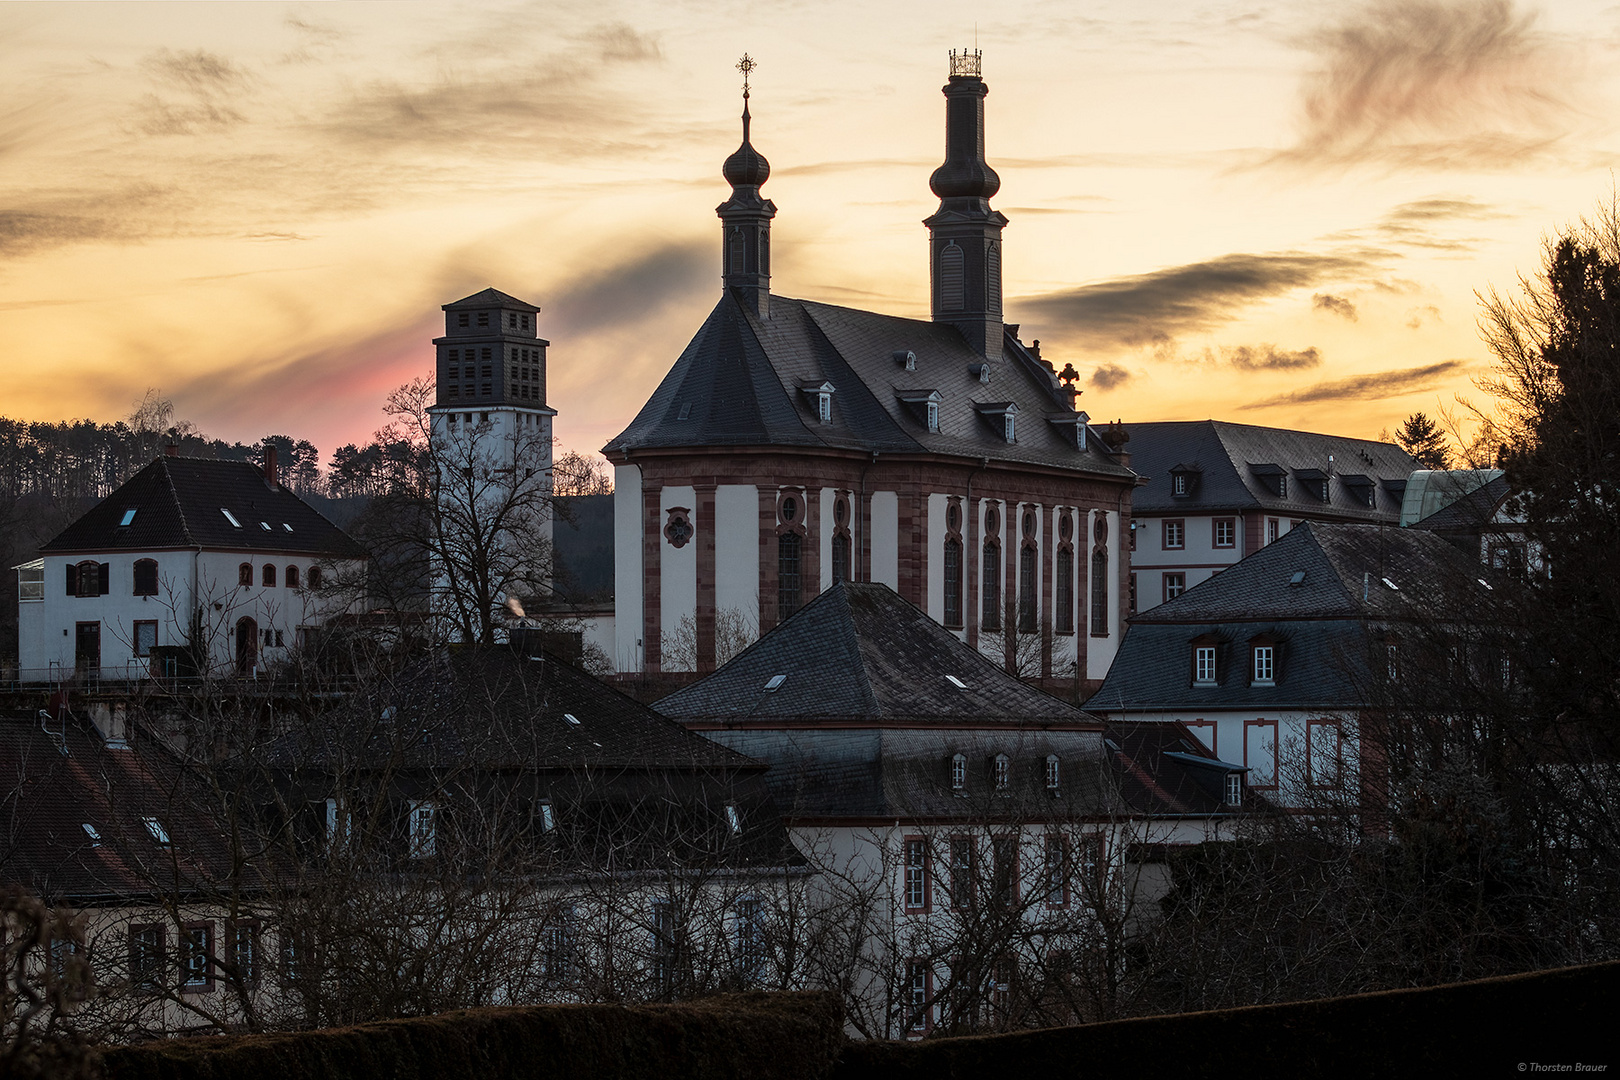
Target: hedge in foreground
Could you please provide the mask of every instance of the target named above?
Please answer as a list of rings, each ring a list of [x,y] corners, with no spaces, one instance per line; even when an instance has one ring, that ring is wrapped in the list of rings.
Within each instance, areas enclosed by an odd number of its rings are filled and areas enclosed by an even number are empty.
[[[850,1043],[835,1080],[983,1080],[987,1077],[1088,1077],[1159,1076],[1328,1077],[1494,1075],[1576,1070],[1577,1065],[1607,1065],[1607,1074],[1620,1072],[1614,1016],[1620,997],[1620,964],[1608,963],[1444,986],[1279,1005],[1153,1017],[1011,1034],[937,1039],[911,1043],[884,1042]]]
[[[811,993],[779,994],[754,993],[723,996],[686,1004],[637,1006],[567,1005],[465,1010],[429,1017],[296,1033],[172,1040],[108,1049],[103,1058],[106,1080],[472,1080],[493,1077],[514,1080],[612,1080],[653,1077],[669,1080],[818,1080],[827,1076],[844,1044],[841,1007],[835,995]]]

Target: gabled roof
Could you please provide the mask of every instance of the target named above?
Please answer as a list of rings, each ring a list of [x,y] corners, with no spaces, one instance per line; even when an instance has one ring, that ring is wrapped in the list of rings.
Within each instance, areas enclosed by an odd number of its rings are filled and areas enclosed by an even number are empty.
[[[445,311],[474,308],[500,307],[506,309],[538,313],[541,308],[491,287],[461,299],[441,306]]]
[[[1121,797],[1133,811],[1157,816],[1176,815],[1204,816],[1234,812],[1236,808],[1225,804],[1225,777],[1232,771],[1244,771],[1241,767],[1219,760],[1180,722],[1118,720],[1109,723],[1105,735],[1107,749],[1112,753]],[[1255,798],[1245,786],[1245,802],[1253,804]]]
[[[1459,590],[1486,596],[1490,592],[1478,579],[1490,573],[1441,538],[1426,531],[1379,525],[1308,522],[1170,601],[1132,617],[1132,626],[1144,624],[1338,618],[1374,618],[1384,620],[1431,617],[1442,601],[1455,607]]]
[[[1402,483],[1415,467],[1414,459],[1398,446],[1375,441],[1203,419],[1199,421],[1134,423],[1127,426],[1133,471],[1148,478],[1148,483],[1133,494],[1133,510],[1138,513],[1202,513],[1256,509],[1302,517],[1326,516],[1395,521],[1400,516]],[[1294,478],[1304,479],[1312,469],[1320,475],[1334,473],[1328,504],[1306,491]],[[1196,466],[1200,481],[1189,495],[1177,498],[1171,494],[1170,472]],[[1354,476],[1373,480],[1376,507],[1357,501],[1344,483]],[[1289,476],[1287,497],[1278,497],[1260,477],[1279,474]]]
[[[656,703],[661,714],[687,722],[837,723],[876,727],[958,725],[1013,727],[1018,725],[1092,727],[1099,722],[1078,708],[1021,683],[883,584],[841,582],[824,592],[716,672]],[[781,675],[774,689],[766,688]]]
[[[1411,523],[1412,528],[1441,532],[1484,532],[1499,527],[1496,517],[1497,511],[1508,498],[1510,490],[1506,476],[1498,474],[1483,485],[1476,487],[1423,518]]]
[[[1446,616],[1483,623],[1490,620],[1499,575],[1434,533],[1379,525],[1307,523],[1171,601],[1134,616],[1103,684],[1086,704],[1098,712],[1177,708],[1352,708],[1364,697],[1356,685],[1372,646],[1390,624]],[[1274,685],[1254,685],[1248,677],[1248,643],[1263,637],[1279,651]],[[1192,650],[1195,638],[1217,648],[1217,683],[1207,686],[1192,683]]]
[[[1042,417],[1074,415],[1049,368],[1033,357],[1010,332],[988,383],[980,383],[972,369],[986,361],[949,325],[773,296],[764,320],[728,294],[723,296],[634,421],[604,448],[609,454],[650,449],[729,446],[775,446],[889,452],[924,452],[1049,466],[1128,479],[1132,475],[1097,437],[1089,438],[1084,452]],[[979,404],[1011,402],[1024,417],[1012,444],[978,415]],[[925,416],[900,397],[920,385],[940,391],[939,432],[929,432]],[[834,387],[831,423],[822,424],[801,387],[826,383]],[[895,360],[909,351],[917,357],[914,371]]]
[[[366,558],[366,552],[354,540],[286,488],[268,483],[258,467],[246,462],[163,456],[154,460],[44,546],[41,553],[159,550],[177,548],[230,551],[264,551],[346,559]],[[136,511],[129,525],[120,524],[129,510]],[[235,526],[223,511],[229,511],[239,524]]]
[[[7,824],[0,836],[0,884],[22,884],[50,902],[134,898],[187,889],[209,880],[223,880],[231,873],[230,845],[172,761],[148,744],[132,749],[110,749],[88,725],[69,717],[41,722],[35,719],[0,719],[0,818]],[[151,817],[171,843],[165,847],[143,821]]]

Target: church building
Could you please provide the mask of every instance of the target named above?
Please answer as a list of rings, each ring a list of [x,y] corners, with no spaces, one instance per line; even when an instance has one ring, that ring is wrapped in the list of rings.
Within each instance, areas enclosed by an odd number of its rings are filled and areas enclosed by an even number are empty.
[[[1127,457],[1075,407],[1075,392],[1003,318],[1001,242],[1007,218],[989,205],[1001,182],[984,157],[986,87],[976,52],[951,53],[945,160],[929,181],[940,206],[924,223],[929,231],[931,320],[910,319],[771,294],[770,226],[777,207],[761,193],[770,165],[752,145],[745,83],[742,145],[723,164],[732,195],[720,206],[723,292],[717,304],[634,421],[603,449],[616,468],[616,663],[621,671],[712,670],[730,655],[738,626],[750,637],[766,633],[835,581],[886,583],[970,645],[1022,675],[1077,688],[1103,679],[1120,641],[1128,567],[1126,540],[1135,477]]]

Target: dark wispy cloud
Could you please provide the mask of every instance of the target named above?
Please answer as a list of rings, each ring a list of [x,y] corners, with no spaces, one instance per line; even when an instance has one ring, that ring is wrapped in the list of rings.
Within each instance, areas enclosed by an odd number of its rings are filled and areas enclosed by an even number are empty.
[[[599,58],[605,61],[648,62],[662,60],[663,54],[659,41],[655,36],[644,33],[625,23],[612,23],[593,28],[580,36],[583,41],[595,47]]]
[[[1021,322],[1051,326],[1049,333],[1081,340],[1096,346],[1136,346],[1165,343],[1183,335],[1205,331],[1235,319],[1250,304],[1334,278],[1363,275],[1375,266],[1374,254],[1281,252],[1257,254],[1235,253],[1204,261],[1016,300]]]
[[[1358,313],[1354,303],[1345,298],[1331,294],[1316,293],[1312,297],[1312,305],[1314,310],[1322,310],[1346,319],[1353,322],[1358,320]]]
[[[1255,346],[1224,346],[1217,349],[1204,349],[1202,357],[1205,362],[1222,364],[1241,370],[1257,371],[1268,370],[1299,370],[1318,367],[1322,360],[1319,348],[1311,347],[1299,350],[1284,350],[1267,343]]]
[[[205,50],[179,52],[163,49],[147,57],[141,65],[156,86],[155,92],[144,97],[137,105],[140,129],[148,135],[184,135],[233,127],[247,120],[237,106],[250,81],[244,70],[226,58]]]
[[[1468,362],[1460,360],[1449,360],[1419,367],[1374,373],[1318,383],[1305,388],[1240,406],[1244,410],[1343,400],[1379,400],[1427,390],[1443,379],[1468,368]]]
[[[672,307],[719,296],[719,285],[712,246],[695,240],[655,248],[636,258],[608,268],[598,274],[574,281],[545,303],[547,332],[562,337],[587,335],[635,321],[653,319]]]
[[[0,258],[8,258],[73,244],[104,242],[130,242],[156,235],[176,235],[177,223],[175,193],[169,189],[139,184],[95,194],[77,194],[35,199],[21,198],[9,208],[0,209]]]
[[[1309,165],[1341,165],[1370,161],[1421,167],[1507,168],[1547,151],[1571,131],[1576,113],[1572,100],[1581,67],[1571,49],[1536,28],[1537,13],[1520,9],[1510,0],[1377,0],[1357,6],[1304,40],[1319,61],[1302,86],[1302,133],[1298,144],[1273,159]]]
[[[1090,384],[1100,389],[1109,390],[1124,384],[1133,377],[1131,372],[1124,368],[1112,363],[1108,363],[1096,368],[1089,379]]]

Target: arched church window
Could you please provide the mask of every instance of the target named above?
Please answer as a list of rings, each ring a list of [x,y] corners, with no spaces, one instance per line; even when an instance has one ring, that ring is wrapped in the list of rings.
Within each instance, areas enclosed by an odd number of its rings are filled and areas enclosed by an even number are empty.
[[[262,568],[261,585],[268,587],[275,586],[277,582],[277,571],[274,564],[265,564]]]
[[[1001,627],[1000,553],[998,543],[993,540],[986,540],[983,550],[982,600],[981,626],[985,631],[998,631]]]
[[[948,241],[941,250],[939,257],[938,287],[940,291],[939,301],[940,311],[960,311],[965,307],[964,251],[953,241]]]
[[[944,589],[944,624],[950,628],[959,628],[962,624],[962,545],[956,538],[949,538],[944,542],[943,561]]]

